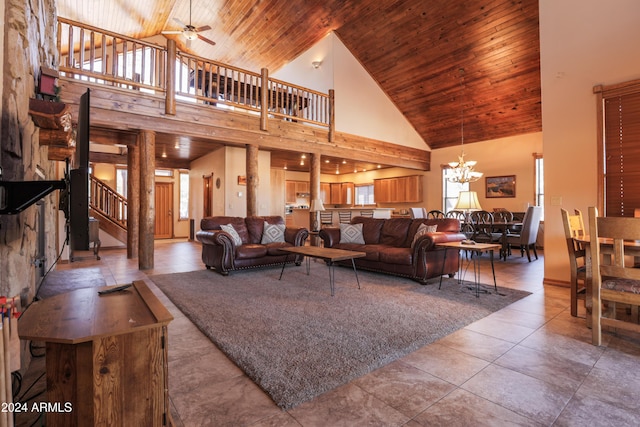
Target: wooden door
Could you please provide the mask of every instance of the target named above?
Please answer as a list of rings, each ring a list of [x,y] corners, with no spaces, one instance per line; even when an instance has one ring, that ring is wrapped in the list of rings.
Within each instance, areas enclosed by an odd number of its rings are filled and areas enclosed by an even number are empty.
[[[172,212],[173,206],[173,183],[156,182],[155,187],[155,239],[165,239],[173,237],[173,216]]]
[[[213,180],[213,174],[208,176],[203,176],[203,217],[207,217],[212,216],[212,202]]]

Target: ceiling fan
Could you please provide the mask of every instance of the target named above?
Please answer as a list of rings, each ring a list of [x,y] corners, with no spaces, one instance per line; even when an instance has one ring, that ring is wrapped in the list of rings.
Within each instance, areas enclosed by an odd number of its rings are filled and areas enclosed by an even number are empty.
[[[192,4],[191,0],[189,2],[189,25],[184,24],[181,20],[177,18],[173,18],[175,22],[179,24],[184,29],[180,30],[170,30],[162,31],[162,34],[182,34],[187,41],[187,47],[190,47],[191,40],[199,39],[211,45],[215,45],[215,42],[201,35],[200,32],[206,31],[211,29],[211,27],[207,25],[199,27],[193,26],[191,20],[191,9]]]

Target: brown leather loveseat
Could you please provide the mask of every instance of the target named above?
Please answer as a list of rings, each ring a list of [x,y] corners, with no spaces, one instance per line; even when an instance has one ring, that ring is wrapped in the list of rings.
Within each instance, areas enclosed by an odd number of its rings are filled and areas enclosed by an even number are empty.
[[[364,242],[356,243],[344,241],[348,240],[359,241],[361,236],[345,238],[347,230],[342,230],[345,235],[341,236],[341,228],[323,228],[319,233],[325,247],[359,251],[367,253],[365,257],[355,259],[357,268],[408,277],[424,285],[428,279],[445,274],[453,277],[458,270],[458,251],[448,251],[444,268],[443,267],[444,250],[434,249],[437,243],[460,241],[466,238],[460,231],[460,222],[454,218],[431,219],[421,219],[399,218],[383,219],[360,217],[352,218],[351,224],[362,224],[362,238]],[[435,228],[435,232],[427,229],[421,231],[416,238],[416,234],[421,224]],[[351,260],[343,265],[351,266]]]
[[[295,263],[299,265],[302,260],[297,257],[291,257],[287,260],[287,254],[279,249],[284,247],[303,246],[308,236],[308,230],[304,228],[297,228],[285,227],[284,219],[280,216],[263,216],[241,217],[216,216],[203,218],[201,222],[201,230],[196,233],[196,239],[202,243],[202,260],[208,269],[212,268],[222,275],[228,275],[230,271],[265,266],[282,264],[286,261]]]

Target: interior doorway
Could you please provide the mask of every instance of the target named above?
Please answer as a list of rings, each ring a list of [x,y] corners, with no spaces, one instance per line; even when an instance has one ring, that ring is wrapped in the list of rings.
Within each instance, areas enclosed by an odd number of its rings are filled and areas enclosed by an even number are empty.
[[[172,212],[173,206],[173,183],[160,182],[156,182],[155,187],[155,239],[168,239],[173,237],[173,216]]]
[[[212,216],[212,202],[213,180],[213,174],[207,176],[203,176],[203,217],[207,217]]]

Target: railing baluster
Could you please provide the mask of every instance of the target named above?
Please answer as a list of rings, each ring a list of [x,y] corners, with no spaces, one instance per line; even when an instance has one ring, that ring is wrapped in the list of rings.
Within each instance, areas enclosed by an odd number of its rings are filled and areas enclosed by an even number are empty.
[[[266,127],[266,120],[272,117],[330,127],[330,101],[328,95],[281,81],[264,77],[259,73],[252,72],[178,51],[173,58],[168,58],[167,48],[144,41],[131,38],[59,17],[58,22],[58,50],[69,54],[62,55],[59,70],[64,77],[87,79],[93,83],[100,83],[138,89],[143,87],[160,92],[167,92],[167,99],[172,98],[175,87],[180,95],[193,98],[212,106],[234,106],[246,111],[259,112],[265,116],[261,121],[261,129]],[[175,61],[179,69],[169,77],[177,81],[166,83],[168,60]],[[68,31],[67,46],[63,46],[64,31]],[[168,85],[172,86],[172,94],[168,93]],[[85,31],[91,39],[85,41]],[[99,43],[101,52],[96,52]],[[103,61],[99,69],[98,60]]]

